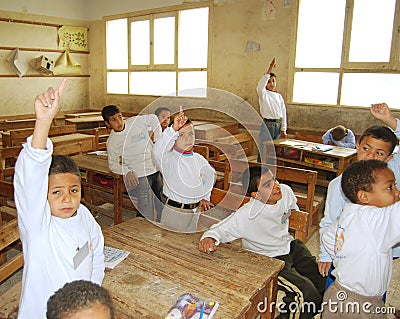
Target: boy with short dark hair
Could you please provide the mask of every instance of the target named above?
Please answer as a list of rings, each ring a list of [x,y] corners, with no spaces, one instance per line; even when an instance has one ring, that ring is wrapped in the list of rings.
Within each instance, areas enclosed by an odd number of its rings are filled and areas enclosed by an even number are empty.
[[[162,106],[160,107],[158,107],[154,112],[154,113],[158,118],[163,132],[167,127],[168,127],[171,121],[171,111],[169,108]]]
[[[392,269],[392,246],[400,241],[400,219],[398,215],[400,210],[399,191],[396,187],[394,175],[385,162],[377,160],[364,160],[353,163],[344,171],[341,182],[342,190],[351,203],[347,204],[337,220],[322,234],[322,242],[333,260],[334,268],[332,273],[336,278],[333,284],[325,291],[324,300],[328,303],[336,302],[335,312],[329,307],[325,307],[322,318],[327,319],[336,318],[342,314],[347,318],[386,318],[386,313],[376,311],[382,309],[384,305],[382,297],[387,290],[390,282]],[[347,310],[349,304],[358,305],[359,312]],[[370,306],[365,313],[365,304]]]
[[[335,145],[341,147],[354,148],[352,149],[356,148],[356,139],[354,134],[351,130],[347,128],[342,125],[337,125],[337,126],[328,130],[322,137],[322,142],[325,144]]]
[[[83,319],[87,318],[96,319],[114,319],[114,309],[111,296],[107,289],[104,288],[97,284],[83,280],[78,280],[66,284],[52,295],[47,302],[47,306],[46,319]]]
[[[372,126],[365,130],[357,144],[357,161],[364,160],[376,159],[387,163],[393,159],[393,151],[397,144],[397,139],[394,133],[386,126]],[[322,236],[323,232],[334,222],[338,219],[344,207],[348,200],[344,195],[341,188],[341,182],[342,174],[331,181],[328,186],[324,215],[320,223],[320,236]],[[332,263],[331,257],[329,255],[325,250],[323,245],[321,244],[318,264],[320,272],[322,276],[327,276]]]
[[[148,114],[132,117],[124,120],[118,107],[114,105],[108,105],[103,108],[102,113],[106,126],[112,130],[107,141],[107,151],[109,167],[112,172],[116,174],[123,175],[126,187],[129,195],[137,198],[137,205],[138,215],[154,221],[154,208],[156,209],[157,215],[156,220],[159,221],[161,209],[161,198],[160,191],[162,188],[162,178],[155,165],[152,156],[153,143],[150,137],[148,129],[150,127],[154,134],[155,142],[159,139],[161,135],[160,122],[155,114]]]
[[[324,278],[319,274],[316,260],[305,245],[299,240],[294,240],[288,231],[289,217],[292,210],[298,210],[297,201],[292,189],[288,186],[278,182],[270,170],[266,167],[254,166],[245,170],[242,176],[242,183],[248,194],[252,197],[249,202],[225,219],[214,225],[204,233],[199,243],[199,250],[206,253],[214,252],[220,243],[225,243],[238,239],[242,239],[242,247],[253,252],[283,260],[285,264],[279,275],[291,284],[296,286],[303,296],[304,303],[313,304],[301,310],[300,318],[313,318],[320,307],[325,284]],[[281,311],[281,318],[289,318],[290,312],[295,310],[294,305],[299,306],[297,299],[294,295],[288,294],[283,299],[286,304],[284,311]],[[279,284],[278,289],[282,289]]]
[[[47,299],[67,282],[80,279],[90,280],[101,285],[104,275],[104,240],[101,229],[88,209],[80,204],[81,194],[80,171],[72,159],[66,156],[52,156],[53,146],[48,134],[52,122],[58,111],[60,98],[66,84],[65,78],[57,90],[51,88],[36,97],[35,102],[36,121],[33,135],[29,137],[18,157],[15,168],[14,182],[15,192],[15,199],[18,216],[18,223],[24,256],[24,263],[22,281],[22,288],[19,306],[18,318],[45,318]]]

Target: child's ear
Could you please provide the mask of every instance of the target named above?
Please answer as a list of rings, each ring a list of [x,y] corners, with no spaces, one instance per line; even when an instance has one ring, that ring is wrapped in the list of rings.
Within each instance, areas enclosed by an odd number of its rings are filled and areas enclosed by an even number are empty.
[[[110,125],[109,122],[105,121],[104,122],[105,124],[108,129],[110,129]]]
[[[394,155],[392,154],[388,156],[384,161],[386,163],[387,163],[392,159]]]
[[[259,195],[258,192],[251,192],[250,194],[252,198],[257,199]]]
[[[357,195],[357,199],[359,203],[364,205],[368,204],[369,200],[369,192],[363,190],[359,190],[361,191],[358,191]]]

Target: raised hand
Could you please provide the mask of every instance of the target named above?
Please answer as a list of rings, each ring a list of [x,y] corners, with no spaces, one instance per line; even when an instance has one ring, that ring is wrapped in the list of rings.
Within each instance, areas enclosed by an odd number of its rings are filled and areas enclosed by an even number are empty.
[[[392,114],[387,104],[385,103],[378,103],[374,104],[371,104],[370,111],[371,114],[376,118],[380,120],[394,130],[396,130],[397,125],[397,121],[395,117]]]
[[[176,131],[177,131],[186,124],[187,119],[188,119],[185,115],[182,109],[182,106],[180,106],[180,111],[178,115],[174,117],[173,129]]]
[[[273,58],[270,64],[267,72],[268,74],[272,72],[271,71],[276,67],[276,60],[277,59]]]
[[[59,107],[60,96],[61,96],[65,88],[66,84],[66,79],[63,79],[58,89],[54,90],[54,88],[50,87],[44,92],[36,97],[34,105],[35,105],[36,120],[52,120],[58,111]]]

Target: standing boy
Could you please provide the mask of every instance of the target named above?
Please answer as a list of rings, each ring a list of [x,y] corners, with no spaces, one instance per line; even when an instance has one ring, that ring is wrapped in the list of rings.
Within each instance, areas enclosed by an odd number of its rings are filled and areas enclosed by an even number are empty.
[[[66,283],[75,280],[82,279],[89,280],[101,285],[104,275],[104,241],[101,229],[87,208],[80,204],[81,194],[80,172],[74,161],[70,157],[57,155],[52,157],[53,147],[48,135],[51,124],[58,111],[60,97],[66,85],[65,78],[57,90],[51,88],[35,98],[35,107],[36,119],[33,135],[28,138],[16,162],[14,179],[15,199],[18,216],[18,223],[24,256],[24,263],[22,281],[22,287],[18,315],[18,319],[44,319],[46,315],[46,304],[49,297]]]
[[[312,305],[301,310],[300,318],[313,318],[320,307],[325,284],[325,280],[318,272],[318,267],[315,258],[301,241],[293,239],[289,232],[289,217],[292,210],[298,210],[294,193],[289,186],[279,183],[267,167],[250,167],[242,174],[242,183],[253,199],[227,218],[216,224],[203,234],[199,244],[200,251],[208,253],[216,250],[219,243],[225,243],[238,239],[242,239],[242,247],[253,252],[283,260],[285,264],[279,275],[298,288],[302,294],[304,302]],[[298,306],[293,295],[289,294],[283,299],[286,304],[280,318],[289,318],[290,312],[296,310],[294,306]]]
[[[276,75],[272,71],[276,66],[276,62],[273,58],[266,73],[262,77],[258,83],[257,88],[257,93],[259,97],[260,111],[261,115],[263,118],[263,122],[261,126],[259,135],[260,139],[260,149],[258,159],[260,163],[263,152],[263,142],[273,139],[277,139],[282,136],[282,137],[286,138],[287,123],[286,108],[283,98],[276,90]]]
[[[108,105],[103,108],[102,113],[106,126],[112,130],[107,141],[107,150],[109,167],[112,172],[124,176],[125,184],[129,195],[137,198],[137,205],[138,215],[154,221],[154,207],[156,208],[157,215],[156,220],[159,221],[159,214],[161,210],[160,191],[162,188],[162,179],[160,174],[157,170],[153,161],[152,154],[153,143],[150,138],[149,133],[149,127],[153,130],[155,142],[159,139],[161,135],[160,123],[156,115],[151,114],[136,116],[124,120],[118,107],[114,105]]]
[[[393,172],[388,168],[386,163],[378,160],[368,160],[353,163],[344,171],[341,182],[342,190],[351,203],[347,204],[339,217],[322,235],[322,242],[333,260],[334,268],[332,273],[336,278],[333,284],[329,286],[324,296],[327,305],[334,302],[335,308],[325,307],[322,315],[323,319],[338,318],[341,314],[348,318],[386,318],[383,306],[382,296],[387,290],[390,282],[392,270],[392,246],[400,241],[400,221],[399,214],[400,206],[399,199],[400,193],[395,184],[395,178]]]

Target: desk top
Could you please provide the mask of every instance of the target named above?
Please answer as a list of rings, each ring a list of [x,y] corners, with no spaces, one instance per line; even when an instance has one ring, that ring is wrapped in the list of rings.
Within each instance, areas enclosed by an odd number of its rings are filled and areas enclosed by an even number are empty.
[[[111,176],[122,176],[113,173],[109,170],[108,161],[108,160],[107,156],[90,154],[84,154],[80,155],[76,155],[71,158],[75,161],[79,168],[91,170],[93,171]]]
[[[74,141],[78,141],[84,139],[94,138],[94,135],[85,134],[79,133],[72,133],[70,134],[62,135],[50,137],[50,138],[54,145],[65,143],[73,142]]]
[[[107,271],[102,285],[111,291],[116,309],[116,315],[119,319],[130,318],[162,318],[180,295],[186,292],[193,293],[204,299],[218,301],[220,305],[215,315],[215,319],[231,319],[242,318],[250,306],[251,300],[259,291],[267,286],[283,267],[284,263],[278,260],[240,249],[236,244],[221,244],[217,251],[210,255],[198,251],[198,244],[201,234],[189,234],[177,233],[165,230],[154,225],[150,222],[141,218],[134,218],[103,231],[106,245],[130,251],[129,256],[121,263],[112,270]]]
[[[70,118],[66,118],[65,121],[66,122],[77,124],[79,123],[83,123],[100,122],[104,122],[104,121],[101,115],[96,115],[98,116],[89,116]]]
[[[274,141],[274,146],[289,147],[296,149],[309,151],[318,154],[323,154],[335,157],[344,158],[351,157],[357,153],[357,149],[345,148],[346,147],[331,146],[333,150],[325,151],[320,151],[315,148],[318,147],[328,146],[324,144],[300,140],[292,139],[278,139]]]

